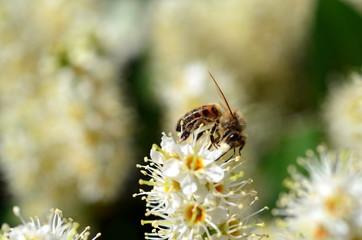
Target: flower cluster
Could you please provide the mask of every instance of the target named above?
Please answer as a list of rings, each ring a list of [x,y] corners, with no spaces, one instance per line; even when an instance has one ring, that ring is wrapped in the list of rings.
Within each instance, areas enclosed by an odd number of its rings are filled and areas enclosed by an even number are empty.
[[[18,239],[27,240],[39,239],[46,240],[87,240],[89,236],[89,227],[85,228],[81,233],[77,233],[77,229],[80,225],[71,219],[67,219],[63,218],[62,213],[59,209],[51,210],[51,213],[48,217],[48,222],[43,222],[37,218],[27,221],[21,216],[19,207],[14,207],[13,210],[15,215],[21,219],[22,224],[18,226],[13,228],[9,228],[6,224],[3,224],[2,229],[0,236],[0,240],[20,240]],[[100,236],[99,232],[92,240],[96,239]]]
[[[346,148],[360,151],[362,142],[362,72],[353,72],[348,77],[347,81],[333,85],[325,104],[325,111],[324,115],[330,140],[334,147],[339,148]]]
[[[152,187],[150,191],[142,190],[134,196],[142,196],[147,203],[147,211],[146,216],[153,216],[158,219],[142,220],[142,224],[152,224],[154,230],[146,235],[146,239],[251,239],[255,237],[261,239],[267,235],[253,233],[254,229],[263,225],[262,222],[252,221],[253,216],[266,208],[256,211],[252,211],[251,206],[258,199],[256,191],[245,189],[253,180],[245,178],[240,168],[243,163],[239,156],[235,156],[228,151],[227,145],[215,149],[212,145],[207,130],[201,137],[196,130],[194,134],[200,138],[193,137],[191,141],[178,143],[172,136],[163,135],[160,147],[155,145],[151,148],[150,159],[145,158],[146,165],[138,166],[143,174],[151,178],[147,180],[140,180],[140,185],[147,185]]]
[[[69,1],[65,0],[35,0],[31,2],[22,0],[0,1],[0,44],[1,48],[0,57],[1,78],[0,85],[0,103],[1,107],[0,128],[1,135],[0,154],[1,167],[10,193],[26,214],[36,212],[41,216],[46,215],[49,207],[58,206],[78,217],[87,217],[95,211],[88,211],[87,206],[102,202],[106,204],[116,199],[132,162],[132,151],[127,137],[132,133],[132,112],[124,100],[119,87],[119,68],[125,60],[117,54],[127,57],[132,53],[125,53],[135,48],[129,44],[123,21],[116,21],[116,14],[110,9],[116,9],[111,1],[106,2],[82,0]],[[121,43],[129,47],[123,52]]]
[[[345,239],[362,239],[362,202],[361,198],[362,192],[362,174],[360,166],[360,159],[354,154],[350,152],[337,152],[327,151],[324,147],[320,147],[317,154],[310,151],[306,159],[299,159],[299,163],[303,166],[309,175],[308,177],[299,172],[294,167],[290,169],[291,175],[291,180],[287,181],[287,185],[290,190],[288,194],[282,195],[278,202],[279,208],[274,212],[281,218],[279,222],[284,230],[281,239],[303,239],[314,240],[326,239],[330,240]]]

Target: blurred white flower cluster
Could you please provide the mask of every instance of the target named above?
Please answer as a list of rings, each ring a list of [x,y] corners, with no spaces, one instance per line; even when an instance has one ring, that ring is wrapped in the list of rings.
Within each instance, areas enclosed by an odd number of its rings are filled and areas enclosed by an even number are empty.
[[[0,240],[32,240],[36,239],[43,240],[87,240],[90,234],[89,227],[85,228],[80,234],[77,230],[80,225],[71,219],[67,219],[63,218],[62,213],[59,209],[52,210],[48,217],[47,221],[44,222],[40,219],[36,217],[34,218],[30,218],[30,222],[25,220],[20,213],[20,208],[14,206],[14,213],[17,217],[21,219],[22,224],[15,227],[10,228],[7,224],[3,224],[0,235]],[[93,240],[99,237],[100,233],[99,233],[90,240]]]
[[[178,143],[173,137],[164,135],[162,138],[161,147],[154,145],[150,153],[151,159],[145,158],[146,165],[138,166],[143,174],[151,178],[147,180],[140,180],[140,184],[150,186],[151,190],[142,190],[136,195],[141,195],[147,203],[147,211],[146,216],[152,216],[157,219],[143,220],[142,224],[152,224],[154,230],[146,235],[146,239],[242,239],[261,239],[267,235],[254,233],[254,229],[263,226],[263,223],[253,220],[254,215],[267,208],[266,207],[258,211],[253,211],[251,205],[258,200],[257,193],[252,190],[248,190],[248,185],[253,181],[244,177],[242,166],[244,162],[240,160],[240,156],[231,155],[227,147],[212,148],[208,130],[196,141],[200,130],[195,130],[191,141]]]
[[[361,160],[358,155],[348,151],[334,152],[320,146],[316,155],[313,151],[307,152],[307,158],[297,160],[304,169],[304,171],[299,171],[294,167],[290,168],[291,179],[286,182],[289,189],[289,193],[281,195],[278,203],[279,209],[275,210],[275,214],[281,218],[279,222],[281,229],[279,239],[284,239],[288,240],[296,239],[317,240],[326,239],[331,240],[354,239],[362,239],[362,181]],[[303,174],[306,170],[307,176]]]
[[[361,145],[362,147],[362,76],[360,72],[354,72],[348,76],[345,82],[333,85],[327,98],[325,105],[325,111],[324,115],[329,139],[333,146],[337,149],[351,149],[362,152]]]
[[[60,0],[49,1],[45,0],[14,0],[12,1],[0,1],[0,69],[0,102],[1,106],[0,129],[2,140],[0,146],[1,166],[10,193],[23,208],[25,213],[36,212],[42,215],[45,209],[57,206],[77,214],[86,204],[105,203],[115,199],[132,163],[132,152],[126,138],[132,131],[129,123],[132,118],[132,114],[122,94],[119,70],[126,57],[132,55],[137,47],[137,32],[124,25],[127,21],[121,21],[118,15],[112,13],[113,1],[78,0],[74,1]],[[120,8],[132,15],[132,4],[126,4]],[[85,211],[79,216],[86,216]]]

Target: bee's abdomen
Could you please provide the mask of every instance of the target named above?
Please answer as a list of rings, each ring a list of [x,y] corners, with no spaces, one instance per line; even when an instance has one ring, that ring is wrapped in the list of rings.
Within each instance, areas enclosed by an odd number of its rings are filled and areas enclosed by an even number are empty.
[[[221,114],[219,106],[215,104],[210,104],[208,105],[204,105],[200,107],[194,109],[186,113],[178,122],[176,127],[176,131],[181,131],[183,126],[186,126],[191,122],[196,119],[197,119],[201,118],[215,121],[217,119],[221,116]]]
[[[204,105],[200,107],[200,112],[199,112],[203,117],[211,119],[216,119],[220,117],[221,115],[221,113],[218,105],[214,104],[209,104],[211,105]]]

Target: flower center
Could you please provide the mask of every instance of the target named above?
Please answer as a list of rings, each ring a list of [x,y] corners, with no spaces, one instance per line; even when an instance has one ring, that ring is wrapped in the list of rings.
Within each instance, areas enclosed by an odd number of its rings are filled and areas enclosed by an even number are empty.
[[[203,209],[201,207],[193,205],[191,205],[186,208],[186,210],[185,215],[186,219],[189,223],[191,225],[195,223],[202,222],[205,218],[205,213]]]
[[[186,165],[190,170],[197,171],[203,168],[203,163],[202,158],[192,155],[191,155],[186,158]]]
[[[321,225],[320,224],[314,233],[314,236],[313,237],[317,239],[324,239],[328,237],[328,232],[326,228],[323,226]]]
[[[336,216],[345,214],[348,210],[350,205],[348,199],[343,193],[341,193],[337,195],[333,195],[326,199],[324,203],[326,209],[331,215]]]
[[[168,191],[172,192],[176,192],[180,190],[180,185],[177,181],[173,180],[169,183],[170,184],[164,187],[165,192],[169,192]]]

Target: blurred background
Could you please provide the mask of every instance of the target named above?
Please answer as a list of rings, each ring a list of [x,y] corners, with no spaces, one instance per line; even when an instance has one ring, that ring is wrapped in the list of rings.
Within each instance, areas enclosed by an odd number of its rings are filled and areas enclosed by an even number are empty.
[[[362,1],[356,0],[240,0],[212,1],[72,0],[0,0],[0,169],[1,173],[0,218],[12,226],[18,224],[11,211],[13,205],[20,206],[25,217],[46,215],[50,208],[60,208],[66,217],[70,217],[84,226],[91,225],[93,232],[102,232],[102,239],[143,239],[148,228],[139,224],[145,213],[145,202],[131,196],[139,190],[138,180],[142,177],[135,165],[148,155],[153,143],[159,144],[162,131],[175,133],[175,122],[187,111],[204,104],[221,102],[207,71],[214,75],[233,109],[241,110],[247,121],[248,142],[242,152],[242,157],[247,160],[247,177],[254,178],[254,187],[259,193],[259,207],[266,205],[272,209],[283,187],[282,181],[287,175],[287,166],[295,163],[297,157],[323,143],[332,148],[339,148],[344,139],[340,137],[346,128],[342,110],[333,111],[334,95],[338,95],[338,89],[352,81],[352,72],[359,72],[362,65]],[[270,211],[258,216],[268,222],[272,219]],[[362,96],[355,101],[362,102]]]

